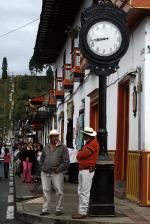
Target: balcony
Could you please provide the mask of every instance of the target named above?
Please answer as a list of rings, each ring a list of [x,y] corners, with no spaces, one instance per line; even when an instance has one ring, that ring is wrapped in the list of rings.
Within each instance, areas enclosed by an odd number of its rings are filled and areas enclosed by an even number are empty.
[[[73,79],[71,75],[71,64],[64,64],[63,69],[63,83],[64,89],[67,93],[67,91],[72,91],[73,89]]]
[[[56,80],[56,88],[55,93],[57,101],[58,100],[63,100],[64,99],[64,95],[63,82],[62,77],[57,77]]]
[[[76,47],[75,47],[72,52],[71,63],[71,71],[74,82],[81,82],[79,81],[83,80],[84,76],[84,72],[83,68],[81,71],[80,62],[80,54],[81,56],[80,51],[80,49]]]
[[[50,117],[50,112],[49,114],[48,110],[44,109],[46,110],[38,110],[37,112],[33,113],[29,120],[28,124],[30,125],[35,124],[45,124],[46,121],[47,123],[47,121]]]
[[[52,110],[52,108],[55,109],[56,109],[56,99],[55,90],[50,90],[49,93],[49,99],[48,104],[51,108]]]
[[[43,128],[43,124],[38,123],[34,123],[31,125],[32,129],[32,130],[37,131],[44,129]]]

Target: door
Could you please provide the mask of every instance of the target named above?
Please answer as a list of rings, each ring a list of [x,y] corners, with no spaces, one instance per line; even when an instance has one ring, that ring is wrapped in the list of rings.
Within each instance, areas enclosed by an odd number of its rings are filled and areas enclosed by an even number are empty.
[[[127,175],[127,165],[128,151],[129,131],[129,80],[127,80],[124,82],[119,83],[118,90],[118,106],[117,125],[117,133],[116,152],[115,171],[116,176],[116,180],[124,182],[124,186],[125,186]]]
[[[92,127],[96,132],[98,129],[98,104],[95,105],[90,107],[90,127]]]

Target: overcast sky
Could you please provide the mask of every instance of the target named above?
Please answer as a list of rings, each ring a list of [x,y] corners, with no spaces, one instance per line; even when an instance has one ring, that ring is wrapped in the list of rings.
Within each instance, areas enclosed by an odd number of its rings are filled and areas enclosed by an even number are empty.
[[[2,35],[10,31],[18,28],[30,22],[39,18],[40,16],[42,4],[42,0],[0,0],[0,78],[1,76],[1,70],[3,57],[7,57],[8,67],[8,71],[10,75],[23,74],[30,74],[28,67],[29,61],[33,53],[39,22],[39,20],[23,28],[16,31],[3,36]]]

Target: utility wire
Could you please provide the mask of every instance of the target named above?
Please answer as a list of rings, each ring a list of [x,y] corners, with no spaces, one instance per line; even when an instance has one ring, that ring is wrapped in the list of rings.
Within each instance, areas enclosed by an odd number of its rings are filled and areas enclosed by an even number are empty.
[[[8,32],[1,35],[0,36],[1,37],[5,36],[13,32],[17,32],[16,31],[21,29],[39,20],[40,18],[33,20],[26,24],[22,26],[15,29],[11,30]]]

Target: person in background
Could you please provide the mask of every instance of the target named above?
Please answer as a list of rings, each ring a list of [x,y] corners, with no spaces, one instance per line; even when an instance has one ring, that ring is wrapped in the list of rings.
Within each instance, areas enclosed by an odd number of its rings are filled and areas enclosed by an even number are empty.
[[[64,172],[68,170],[69,164],[69,155],[68,150],[66,146],[60,143],[59,139],[59,135],[58,131],[54,129],[55,130],[51,130],[48,136],[50,139],[50,143],[44,147],[41,156],[40,160],[41,166],[41,178],[43,190],[43,204],[42,211],[40,215],[45,215],[49,214],[49,208],[51,200],[51,196],[52,184],[56,194],[56,210],[55,214],[57,215],[61,215],[63,207],[62,206],[62,202],[64,187]]]
[[[40,160],[43,148],[43,145],[40,143],[37,144],[37,150],[38,148],[36,157],[37,159],[37,173],[39,176],[41,169],[40,164]]]
[[[74,219],[81,219],[87,217],[89,203],[91,184],[92,186],[92,181],[95,171],[96,162],[98,158],[99,152],[99,144],[97,140],[95,138],[97,134],[91,127],[85,127],[83,133],[83,137],[85,141],[85,145],[82,148],[82,149],[78,151],[77,155],[77,159],[79,163],[79,167],[78,184],[79,207],[77,214],[73,214],[72,217]]]
[[[9,165],[11,162],[11,156],[9,152],[9,149],[7,148],[5,148],[4,153],[4,177],[7,178],[8,178],[9,166]]]
[[[19,143],[17,146],[16,151],[15,149],[13,160],[14,158],[14,170],[15,174],[19,177],[21,177],[21,176],[23,169],[23,163],[21,159],[22,157],[23,145],[22,144],[24,143]]]
[[[23,182],[30,183],[32,182],[32,173],[31,175],[33,163],[35,162],[35,154],[33,150],[33,146],[32,143],[28,143],[27,147],[24,148],[21,155],[21,158],[23,162]]]
[[[0,179],[3,179],[4,177],[4,152],[3,154],[2,149],[0,149]]]
[[[41,143],[37,143],[36,145],[35,152],[36,159],[35,166],[35,170],[33,180],[34,182],[38,182],[41,181],[41,176],[40,178],[41,174],[40,162],[40,158],[42,153],[43,145]]]

